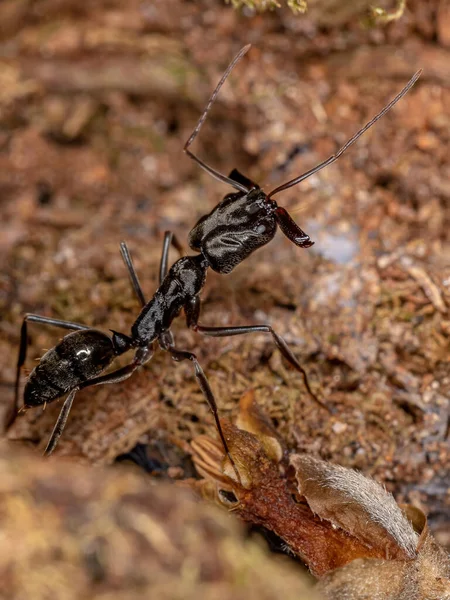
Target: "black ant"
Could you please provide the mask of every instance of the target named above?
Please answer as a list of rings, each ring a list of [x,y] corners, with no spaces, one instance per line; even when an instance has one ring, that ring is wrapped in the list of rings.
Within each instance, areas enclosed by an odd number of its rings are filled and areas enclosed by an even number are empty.
[[[309,236],[299,228],[284,208],[278,206],[272,196],[297,184],[336,160],[369,128],[409,91],[420,75],[420,70],[390,103],[357,133],[335,154],[312,169],[266,194],[260,187],[235,169],[226,177],[207,165],[189,150],[223,84],[234,67],[249,49],[249,44],[237,54],[221,78],[184,149],[188,156],[215,178],[232,186],[237,192],[229,194],[207,215],[202,217],[189,234],[189,246],[199,254],[181,257],[168,271],[168,251],[172,244],[182,255],[182,247],[170,232],[165,233],[159,275],[160,284],[152,299],[147,302],[143,293],[126,244],[121,243],[121,251],[134,291],[143,308],[131,328],[131,336],[112,330],[112,336],[78,323],[29,314],[23,319],[17,368],[14,408],[8,426],[12,423],[17,414],[20,373],[26,358],[27,344],[27,322],[35,322],[75,331],[66,336],[53,348],[46,352],[29,376],[24,389],[24,402],[22,410],[52,402],[67,394],[45,451],[48,456],[54,449],[66,423],[76,393],[86,387],[123,381],[152,358],[156,342],[177,361],[189,360],[193,363],[197,380],[213,414],[223,446],[233,465],[219,420],[216,402],[208,381],[194,353],[177,348],[170,328],[173,320],[184,310],[188,327],[202,334],[215,337],[230,336],[256,332],[269,333],[284,357],[302,375],[308,393],[323,406],[311,389],[305,372],[283,339],[268,325],[253,325],[234,327],[207,327],[199,324],[200,306],[200,293],[205,283],[208,267],[221,274],[229,273],[252,253],[272,240],[278,225],[287,238],[301,248],[309,248],[313,243]],[[115,358],[130,350],[134,350],[134,357],[127,365],[102,375]]]

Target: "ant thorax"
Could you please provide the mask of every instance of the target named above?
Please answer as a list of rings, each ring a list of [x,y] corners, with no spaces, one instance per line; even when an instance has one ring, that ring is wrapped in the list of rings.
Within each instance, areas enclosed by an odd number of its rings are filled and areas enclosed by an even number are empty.
[[[171,324],[190,299],[194,298],[199,294],[205,283],[208,265],[202,255],[182,257],[174,263],[151,300],[144,306],[132,327],[132,338],[135,346],[146,345],[157,339],[162,331],[169,329]]]

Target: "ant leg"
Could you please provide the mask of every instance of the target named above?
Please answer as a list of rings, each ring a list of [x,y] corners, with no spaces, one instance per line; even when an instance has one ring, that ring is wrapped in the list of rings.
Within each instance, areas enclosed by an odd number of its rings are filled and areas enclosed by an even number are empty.
[[[159,277],[159,283],[160,285],[167,274],[168,270],[168,263],[170,244],[179,252],[180,256],[183,256],[183,248],[181,244],[173,233],[167,230],[164,235],[163,247],[162,252],[160,264]]]
[[[241,480],[234,461],[231,456],[220,422],[218,413],[217,404],[209,383],[203,370],[199,363],[195,354],[191,352],[180,350],[171,345],[167,345],[164,343],[164,339],[160,339],[160,344],[163,349],[168,351],[171,355],[173,360],[179,362],[185,360],[190,360],[194,365],[196,379],[213,415],[218,432],[226,454],[231,463],[239,481]]]
[[[142,307],[146,305],[146,301],[134,266],[132,260],[131,255],[125,242],[120,242],[120,249],[122,256],[124,262],[127,268],[134,291],[137,297],[140,302]]]
[[[65,400],[51,435],[44,452],[44,456],[49,456],[53,452],[62,433],[66,424],[68,416],[72,406],[74,398],[79,389],[78,387],[71,391]]]
[[[195,330],[198,326],[198,322],[200,314],[201,302],[199,296],[195,296],[189,300],[185,307],[186,323],[188,328]]]
[[[70,330],[86,330],[90,327],[73,322],[50,318],[33,314],[26,314],[21,327],[19,351],[16,372],[14,403],[5,418],[5,431],[8,431],[14,422],[18,412],[19,396],[19,389],[21,369],[25,362],[27,353],[27,343],[28,339],[27,326],[28,321],[39,323]]]
[[[80,390],[92,386],[120,382],[130,377],[137,368],[149,360],[150,360],[153,354],[153,347],[147,348],[139,349],[131,363],[108,374],[91,379],[80,385],[69,393],[64,403],[46,448],[43,456],[49,456],[55,448],[65,426],[75,395]]]
[[[330,412],[329,407],[318,398],[311,389],[308,380],[307,374],[296,358],[283,338],[276,333],[271,326],[267,325],[242,326],[234,327],[211,327],[203,326],[198,324],[198,319],[200,308],[200,302],[197,296],[185,309],[187,317],[187,321],[188,327],[201,334],[213,337],[223,337],[247,334],[248,333],[260,332],[269,333],[283,356],[298,372],[302,374],[304,384],[310,396],[323,408]]]
[[[153,346],[148,347],[138,348],[138,349],[131,363],[104,375],[93,378],[80,385],[79,388],[82,389],[93,386],[113,383],[117,383],[129,378],[134,372],[138,368],[150,360],[153,355]]]

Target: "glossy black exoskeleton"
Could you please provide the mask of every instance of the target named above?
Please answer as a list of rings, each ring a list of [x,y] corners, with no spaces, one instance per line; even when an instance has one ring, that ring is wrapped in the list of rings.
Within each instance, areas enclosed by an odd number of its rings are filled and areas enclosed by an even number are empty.
[[[112,331],[112,337],[81,324],[29,314],[24,318],[17,367],[15,401],[7,426],[12,423],[18,411],[20,373],[26,358],[27,342],[27,325],[29,321],[50,325],[73,331],[44,355],[27,380],[24,392],[24,403],[21,410],[52,402],[67,394],[57,421],[45,451],[47,455],[53,451],[64,427],[76,393],[86,387],[123,381],[152,357],[156,342],[177,361],[189,360],[193,363],[198,383],[212,411],[219,434],[226,452],[233,465],[220,424],[215,398],[195,354],[176,347],[170,327],[174,319],[184,310],[188,327],[206,336],[223,337],[256,332],[268,333],[287,361],[302,374],[304,383],[310,395],[323,406],[310,388],[305,372],[283,339],[268,324],[231,327],[208,327],[200,325],[200,293],[204,285],[208,267],[222,274],[228,274],[254,251],[272,240],[278,227],[296,245],[305,249],[314,244],[292,219],[288,213],[273,200],[274,195],[298,183],[333,162],[407,92],[419,77],[419,71],[393,100],[334,155],[302,175],[278,187],[267,194],[256,184],[235,169],[228,178],[208,166],[190,151],[189,147],[196,137],[222,85],[235,65],[248,50],[248,45],[238,53],[222,77],[184,148],[185,152],[213,177],[232,186],[238,191],[228,195],[207,215],[201,218],[189,234],[189,246],[199,254],[179,258],[168,272],[168,254],[171,243],[182,254],[180,245],[169,231],[165,235],[160,267],[160,286],[150,301],[146,302],[126,244],[121,243],[121,252],[129,274],[134,291],[142,306],[141,311],[131,328],[131,335]],[[102,375],[112,364],[116,357],[131,350],[135,353],[129,364]]]
[[[267,197],[260,187],[242,175],[235,168],[230,174],[230,179],[248,187],[248,193],[241,192],[229,194],[207,215],[202,217],[189,234],[189,244],[192,249],[202,253],[213,270],[223,274],[229,273],[241,262],[257,249],[265,245],[273,239],[278,226],[297,245],[304,248],[310,247],[314,243],[291,219],[285,209],[278,207],[276,202]]]
[[[74,332],[69,334],[56,346],[45,353],[29,376],[24,389],[24,406],[33,407],[52,402],[86,381],[98,376],[114,359],[120,353],[111,338],[102,332],[88,329]]]

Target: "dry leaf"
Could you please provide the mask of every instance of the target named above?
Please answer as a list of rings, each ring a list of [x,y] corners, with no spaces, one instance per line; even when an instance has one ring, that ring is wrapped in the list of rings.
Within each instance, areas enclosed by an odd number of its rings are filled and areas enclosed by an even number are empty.
[[[356,471],[326,462],[316,458],[304,455],[292,455],[290,461],[295,470],[300,494],[304,496],[313,512],[373,547],[377,547],[385,554],[385,558],[411,559],[415,557],[419,538],[391,494],[387,493],[380,484]]]

